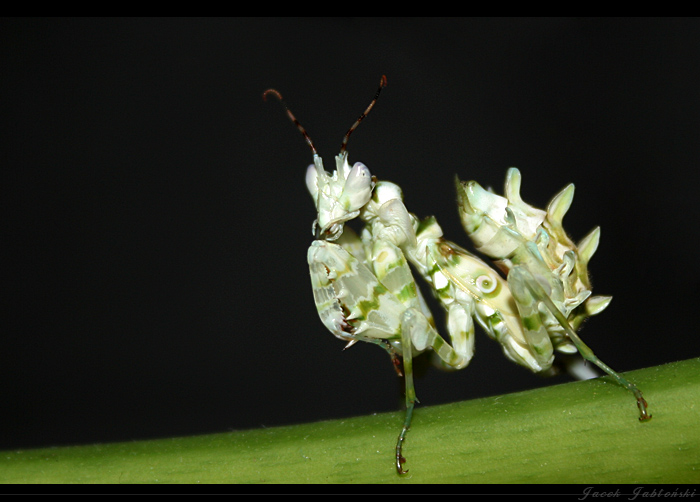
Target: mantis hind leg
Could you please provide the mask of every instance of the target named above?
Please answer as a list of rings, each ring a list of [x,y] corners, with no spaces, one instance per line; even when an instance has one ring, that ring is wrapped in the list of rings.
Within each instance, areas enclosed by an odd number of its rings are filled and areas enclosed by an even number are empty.
[[[630,382],[598,358],[594,353],[590,347],[586,345],[572,328],[566,318],[553,303],[540,284],[528,272],[523,269],[522,272],[526,279],[524,283],[537,300],[542,302],[561,325],[584,359],[594,364],[613,378],[621,385],[628,389],[633,394],[636,399],[640,415],[639,421],[647,421],[653,417],[648,411],[648,405],[641,392],[637,386]],[[528,273],[531,277],[527,277]]]
[[[594,353],[567,324],[562,325],[584,359],[594,364],[616,380],[621,385],[627,388],[635,396],[640,415],[639,418],[640,421],[647,421],[653,417],[648,411],[648,405],[641,392],[637,386],[630,382],[598,358]]]

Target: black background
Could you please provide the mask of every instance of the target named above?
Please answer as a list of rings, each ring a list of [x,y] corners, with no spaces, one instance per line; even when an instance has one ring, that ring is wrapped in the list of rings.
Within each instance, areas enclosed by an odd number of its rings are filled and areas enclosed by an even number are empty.
[[[0,352],[0,449],[150,438],[273,426],[399,409],[399,383],[384,351],[362,343],[347,351],[320,323],[312,299],[306,259],[315,212],[303,179],[312,154],[277,102],[264,103],[260,95],[270,86],[279,90],[313,139],[330,170],[344,133],[372,98],[382,73],[389,81],[374,111],[349,140],[350,162],[363,161],[376,176],[402,186],[407,207],[421,217],[435,214],[449,239],[470,248],[458,219],[453,184],[455,174],[501,191],[507,167],[518,166],[523,174],[522,198],[540,208],[569,181],[576,184],[576,197],[564,225],[576,241],[600,224],[602,242],[590,266],[595,293],[615,296],[608,310],[588,322],[581,335],[605,362],[623,371],[699,356],[697,312],[699,295],[697,180],[700,124],[700,25],[697,20],[651,19],[255,19],[31,19],[0,20],[2,211],[2,314]],[[478,331],[475,360],[466,369],[451,374],[432,370],[416,382],[422,406],[522,390],[567,381],[565,376],[545,380],[505,360],[497,344]]]

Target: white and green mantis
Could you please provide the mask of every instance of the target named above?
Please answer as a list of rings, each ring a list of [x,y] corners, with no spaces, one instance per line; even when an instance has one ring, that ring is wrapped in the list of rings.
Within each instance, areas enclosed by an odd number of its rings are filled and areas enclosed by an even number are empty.
[[[300,130],[313,153],[314,163],[307,170],[306,183],[317,210],[308,257],[314,299],[320,318],[329,331],[347,343],[346,348],[361,340],[382,346],[389,354],[398,373],[405,378],[406,416],[396,444],[396,472],[404,475],[402,447],[411,423],[416,397],[413,381],[412,358],[419,353],[432,349],[437,365],[457,370],[467,366],[474,353],[474,322],[501,345],[507,358],[537,373],[551,369],[555,352],[579,353],[634,393],[642,421],[652,418],[640,390],[601,361],[575,332],[586,317],[600,313],[609,303],[612,297],[591,297],[587,265],[597,247],[600,233],[598,227],[576,246],[563,231],[562,219],[573,199],[573,184],[556,195],[545,212],[523,202],[519,193],[521,177],[517,168],[508,171],[504,198],[482,189],[476,182],[457,182],[460,214],[464,228],[479,251],[494,260],[508,274],[506,279],[482,260],[442,237],[442,230],[433,216],[422,221],[406,209],[400,187],[390,182],[376,180],[364,164],[348,165],[346,149],[348,138],[373,107],[387,79],[383,76],[374,99],[345,135],[333,174],[327,173],[311,139],[274,88],[262,95],[273,94],[282,102],[290,119]],[[449,342],[438,333],[431,314],[414,279],[409,262],[430,287],[446,312]],[[360,236],[344,224],[358,218],[365,224]]]

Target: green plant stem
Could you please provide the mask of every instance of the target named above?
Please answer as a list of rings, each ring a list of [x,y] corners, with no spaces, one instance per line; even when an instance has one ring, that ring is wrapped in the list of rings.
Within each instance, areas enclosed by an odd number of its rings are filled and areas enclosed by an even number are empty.
[[[413,424],[403,447],[409,473],[398,477],[394,465],[394,445],[404,417],[399,412],[291,426],[190,437],[122,443],[0,452],[0,483],[371,483],[446,482],[469,483],[696,483],[700,481],[700,358],[626,373],[643,391],[654,419],[641,424],[633,396],[608,377],[440,406],[416,408]]]

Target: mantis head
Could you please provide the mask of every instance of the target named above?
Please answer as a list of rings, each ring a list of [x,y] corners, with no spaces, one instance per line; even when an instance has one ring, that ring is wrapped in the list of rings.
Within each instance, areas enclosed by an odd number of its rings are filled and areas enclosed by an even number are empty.
[[[307,187],[314,201],[317,211],[317,217],[313,225],[312,230],[316,238],[332,241],[337,240],[342,234],[345,223],[359,216],[361,210],[370,200],[375,183],[368,168],[364,164],[357,162],[351,168],[347,160],[347,142],[350,135],[371,110],[376,102],[382,89],[387,83],[386,77],[382,76],[376,95],[369,105],[344,136],[340,151],[336,158],[336,170],[331,174],[325,171],[322,160],[313,144],[312,140],[284,102],[280,93],[272,88],[263,93],[263,100],[269,94],[275,95],[285,108],[288,116],[297,127],[312,150],[314,162],[307,170],[306,179]]]
[[[336,169],[332,175],[325,171],[321,157],[314,154],[314,163],[307,168],[306,183],[317,209],[317,217],[313,227],[314,233],[318,236],[332,241],[338,239],[343,231],[344,223],[357,217],[360,213],[360,209],[366,205],[370,200],[375,183],[368,168],[363,164],[357,161],[351,168],[347,160],[347,152],[343,151],[336,158]]]

